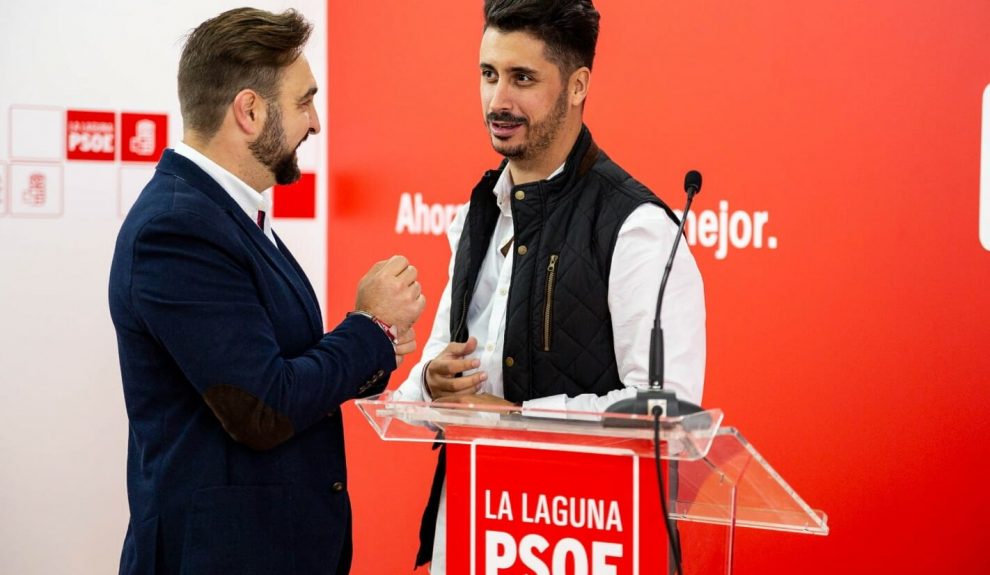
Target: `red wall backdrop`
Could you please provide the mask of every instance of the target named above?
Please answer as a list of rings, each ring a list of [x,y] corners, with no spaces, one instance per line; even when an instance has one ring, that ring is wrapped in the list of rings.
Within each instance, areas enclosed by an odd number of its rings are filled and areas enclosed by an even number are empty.
[[[728,425],[736,425],[811,506],[827,511],[832,532],[827,538],[742,530],[736,566],[738,573],[989,573],[990,501],[986,483],[990,401],[990,253],[980,246],[978,228],[982,92],[990,82],[990,3],[980,0],[927,3],[886,0],[811,2],[776,0],[598,0],[602,29],[586,120],[602,148],[673,206],[683,205],[682,178],[686,169],[699,168],[706,179],[694,211],[767,212],[764,243],[717,254],[715,247],[691,246],[707,282],[709,357],[704,404],[726,410]],[[328,321],[333,324],[353,305],[354,285],[372,261],[403,252],[418,266],[431,308],[416,327],[423,345],[446,277],[449,253],[444,235],[395,233],[403,193],[427,204],[461,204],[483,170],[498,163],[484,132],[479,101],[477,55],[481,29],[481,0],[435,0],[431,2],[328,0],[329,30],[329,268]],[[356,574],[400,573],[412,570],[419,516],[435,461],[427,445],[384,444],[351,405],[346,411],[352,499],[356,510]],[[405,365],[391,382],[396,386],[408,371]]]

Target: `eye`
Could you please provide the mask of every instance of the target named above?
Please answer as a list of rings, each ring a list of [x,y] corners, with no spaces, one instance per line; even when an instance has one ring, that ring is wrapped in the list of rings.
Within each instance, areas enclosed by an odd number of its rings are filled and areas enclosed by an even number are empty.
[[[488,69],[483,69],[481,72],[482,79],[492,82],[497,80],[497,76],[494,70]]]
[[[516,76],[516,83],[525,85],[526,84],[530,84],[534,82],[534,78],[526,74],[520,74]]]

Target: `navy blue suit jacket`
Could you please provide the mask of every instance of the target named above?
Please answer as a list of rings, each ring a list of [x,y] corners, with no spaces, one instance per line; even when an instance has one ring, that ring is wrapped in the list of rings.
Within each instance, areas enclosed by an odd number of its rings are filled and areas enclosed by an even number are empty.
[[[395,364],[393,347],[381,329],[365,317],[351,316],[325,335],[317,299],[303,271],[280,240],[277,248],[217,183],[192,162],[168,149],[120,230],[110,274],[110,309],[116,331],[129,428],[127,476],[130,520],[122,552],[121,574],[330,574],[347,571],[351,560],[350,517],[340,405],[349,399],[382,391]]]

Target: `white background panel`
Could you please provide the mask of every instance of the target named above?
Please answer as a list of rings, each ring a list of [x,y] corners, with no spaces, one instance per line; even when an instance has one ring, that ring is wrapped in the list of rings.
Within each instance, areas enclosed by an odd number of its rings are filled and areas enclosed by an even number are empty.
[[[154,164],[122,164],[118,158],[112,162],[70,161],[65,159],[65,113],[67,109],[118,113],[136,111],[168,114],[169,145],[177,143],[183,134],[174,80],[184,36],[202,21],[243,2],[183,0],[169,3],[111,0],[96,4],[63,0],[3,3],[0,31],[0,188],[7,189],[8,166],[37,165],[60,173],[58,216],[46,206],[42,217],[17,217],[9,194],[0,203],[0,257],[0,443],[0,574],[30,575],[115,573],[128,517],[125,483],[127,424],[121,388],[115,339],[107,304],[108,275],[114,244],[123,215],[153,171]],[[303,265],[322,300],[326,291],[326,191],[324,134],[316,137],[306,164],[318,172],[318,218],[275,223],[275,227]],[[316,109],[326,110],[326,4],[318,1],[282,2],[262,0],[251,5],[276,11],[294,6],[317,26],[306,52],[321,88]]]

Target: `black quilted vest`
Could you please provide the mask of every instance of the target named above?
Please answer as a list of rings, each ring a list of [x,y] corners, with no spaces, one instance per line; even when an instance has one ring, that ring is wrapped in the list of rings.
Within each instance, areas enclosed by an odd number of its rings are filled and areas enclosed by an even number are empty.
[[[515,237],[512,247],[515,251],[507,310],[503,368],[505,398],[514,402],[563,393],[571,397],[582,393],[604,394],[621,386],[614,353],[612,325],[608,305],[608,281],[612,255],[619,230],[629,214],[646,201],[661,206],[676,223],[675,214],[649,190],[608,158],[595,144],[587,127],[583,127],[561,173],[551,179],[514,186],[510,196]],[[480,269],[500,213],[493,190],[506,162],[497,170],[488,171],[472,192],[467,220],[456,253],[452,283],[451,340],[461,342],[468,340],[467,313]],[[641,294],[641,298],[656,298],[656,294]]]

